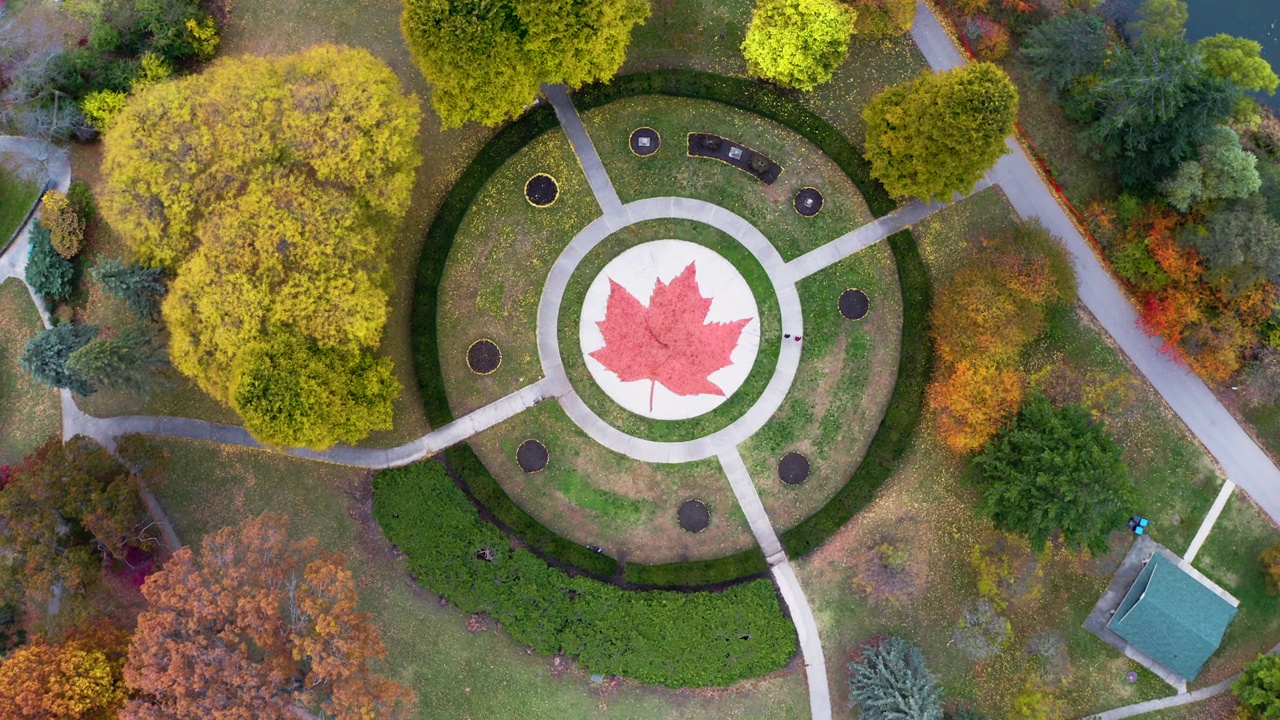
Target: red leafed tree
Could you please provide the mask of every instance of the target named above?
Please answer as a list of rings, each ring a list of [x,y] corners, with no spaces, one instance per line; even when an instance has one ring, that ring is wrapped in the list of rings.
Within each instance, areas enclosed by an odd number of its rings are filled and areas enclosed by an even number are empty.
[[[9,654],[0,664],[0,720],[108,720],[116,718],[127,697],[122,671],[129,640],[128,634],[113,627],[104,620],[74,629],[62,642],[50,644],[40,639]]]
[[[290,543],[287,517],[267,513],[205,538],[198,555],[185,547],[142,587],[150,607],[140,615],[125,669],[126,680],[140,694],[124,710],[125,720],[158,720],[177,717],[211,720],[254,720],[320,713],[335,720],[394,720],[408,716],[414,704],[411,690],[374,673],[370,662],[386,657],[382,638],[366,614],[358,611],[354,582],[342,556],[323,553],[314,537]]]
[[[682,396],[702,394],[724,395],[724,390],[708,379],[711,374],[731,364],[730,356],[750,318],[723,323],[704,322],[713,300],[703,297],[697,283],[695,263],[691,263],[669,283],[657,282],[647,308],[618,282],[612,281],[604,320],[597,323],[606,345],[589,355],[625,382],[648,380]]]

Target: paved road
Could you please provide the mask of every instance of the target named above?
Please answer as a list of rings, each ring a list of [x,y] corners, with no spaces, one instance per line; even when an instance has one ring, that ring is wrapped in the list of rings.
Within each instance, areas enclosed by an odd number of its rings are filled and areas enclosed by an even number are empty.
[[[1143,332],[1138,325],[1138,314],[1054,196],[1021,147],[1011,138],[1006,142],[1010,149],[987,177],[1001,188],[1021,218],[1037,218],[1050,232],[1061,239],[1072,258],[1077,275],[1080,299],[1138,369],[1219,463],[1228,478],[1244,489],[1273,519],[1280,521],[1280,471],[1198,377],[1160,352],[1162,341]],[[927,5],[918,1],[916,21],[910,32],[934,70],[950,69],[963,63],[961,56]]]

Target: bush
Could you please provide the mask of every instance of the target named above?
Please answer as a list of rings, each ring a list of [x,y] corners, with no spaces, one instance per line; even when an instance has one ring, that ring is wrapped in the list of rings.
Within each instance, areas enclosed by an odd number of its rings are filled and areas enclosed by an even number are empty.
[[[100,132],[105,132],[110,126],[111,122],[118,114],[124,110],[128,97],[126,92],[107,89],[93,92],[85,96],[80,103],[80,107],[89,125]]]
[[[1272,655],[1265,655],[1246,665],[1239,678],[1232,683],[1231,688],[1243,707],[1251,713],[1250,717],[1265,718],[1274,718],[1280,716],[1280,656]]]
[[[91,189],[87,183],[73,179],[68,190],[67,195],[71,208],[86,226],[92,222],[96,216],[97,208]]]
[[[83,244],[85,223],[76,213],[67,196],[56,190],[47,190],[42,197],[40,221],[49,230],[51,247],[61,256],[69,260],[75,257],[80,251]]]
[[[910,30],[915,18],[916,6],[914,0],[855,0],[852,4],[856,12],[855,33],[858,37],[874,40],[883,40],[904,35]]]
[[[1273,594],[1280,592],[1280,542],[1265,548],[1260,554],[1259,560],[1266,574],[1266,579],[1268,591]]]
[[[64,300],[70,297],[73,287],[74,266],[53,248],[50,231],[37,220],[33,220],[29,232],[30,252],[25,274],[26,281],[36,292],[47,300]]]
[[[623,675],[643,682],[674,687],[724,685],[782,668],[797,651],[795,632],[783,613],[773,583],[761,579],[719,592],[627,591],[589,577],[567,575],[521,547],[513,550],[511,540],[498,528],[484,521],[437,461],[428,461],[378,474],[374,481],[374,514],[389,539],[405,553],[416,579],[468,612],[486,612],[500,622],[512,637],[544,654],[564,653],[575,656],[589,672]]]

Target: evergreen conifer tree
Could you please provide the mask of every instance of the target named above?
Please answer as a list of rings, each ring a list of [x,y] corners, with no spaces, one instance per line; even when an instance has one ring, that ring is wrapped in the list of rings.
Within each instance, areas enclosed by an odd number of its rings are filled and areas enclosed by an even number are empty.
[[[71,353],[67,362],[68,368],[86,378],[93,384],[145,393],[155,383],[155,371],[166,363],[163,352],[154,342],[155,334],[144,326],[131,326],[112,338],[98,337]]]
[[[52,244],[50,231],[37,220],[33,220],[29,235],[30,241],[30,251],[25,276],[27,283],[40,295],[49,300],[64,300],[71,295],[74,267],[71,262],[57,253]]]
[[[943,720],[939,687],[925,665],[920,651],[900,638],[892,637],[876,646],[863,646],[864,660],[850,664],[850,705],[860,706],[862,720]]]
[[[91,395],[95,390],[89,379],[67,365],[72,353],[88,344],[98,334],[97,326],[66,323],[46,330],[27,342],[18,364],[39,382],[57,388],[67,388],[82,396]]]
[[[98,263],[91,272],[93,279],[107,291],[125,301],[138,317],[145,320],[156,320],[159,315],[159,299],[167,292],[160,269],[124,263],[116,258],[106,258]]]

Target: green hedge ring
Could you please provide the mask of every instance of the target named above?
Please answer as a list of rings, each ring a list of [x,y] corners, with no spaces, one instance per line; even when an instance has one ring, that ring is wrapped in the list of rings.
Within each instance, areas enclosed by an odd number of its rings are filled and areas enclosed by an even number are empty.
[[[818,547],[867,504],[898,465],[919,422],[933,355],[927,326],[931,294],[929,278],[911,231],[901,231],[887,238],[896,263],[903,301],[903,325],[914,329],[903,333],[898,376],[884,416],[861,462],[843,487],[817,512],[780,535],[785,549],[792,558],[802,556]],[[445,457],[476,502],[502,526],[551,563],[627,587],[718,588],[757,578],[769,570],[759,547],[712,560],[650,566],[628,563],[617,582],[617,561],[568,540],[546,528],[510,498],[466,444],[447,449]],[[434,428],[454,420],[445,393],[435,332],[440,280],[455,235],[474,198],[493,173],[526,144],[558,125],[553,110],[545,104],[503,128],[478,152],[441,203],[424,242],[413,296],[411,331],[416,371],[428,420]],[[831,124],[797,102],[753,81],[688,70],[664,70],[617,77],[610,84],[589,86],[575,93],[575,103],[582,111],[628,97],[655,94],[711,100],[750,111],[788,127],[810,141],[839,166],[861,192],[873,216],[881,217],[897,207],[882,186],[870,176],[870,166],[853,144]]]

